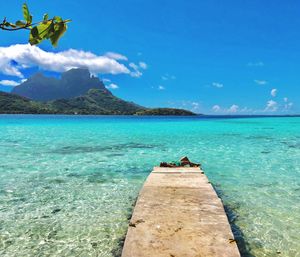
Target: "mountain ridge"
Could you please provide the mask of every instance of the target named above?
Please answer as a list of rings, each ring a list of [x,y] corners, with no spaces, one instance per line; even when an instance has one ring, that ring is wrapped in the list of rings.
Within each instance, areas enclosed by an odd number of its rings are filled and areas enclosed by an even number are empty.
[[[106,89],[104,83],[96,77],[90,75],[90,72],[86,69],[79,68],[81,69],[72,69],[61,74],[61,78],[59,79],[51,77],[46,77],[41,72],[37,73],[24,82],[17,86],[12,90],[12,93],[29,98],[30,99],[43,102],[48,101],[60,99],[68,99],[85,94],[89,90],[93,88],[97,88],[111,95],[110,91]]]
[[[70,99],[60,99],[48,102],[38,102],[12,93],[0,92],[0,114],[55,114],[78,115],[141,115],[156,116],[163,115],[186,116],[197,115],[187,110],[170,108],[149,108],[141,107],[130,102],[127,102],[121,99],[116,100],[122,106],[116,107],[116,104],[113,111],[109,106],[105,108],[99,104],[97,97],[102,98],[102,92],[97,89],[91,89],[87,94]],[[127,109],[124,109],[124,105],[127,105]]]
[[[194,113],[186,110],[169,108],[147,108],[131,102],[126,101],[113,95],[109,90],[105,88],[104,83],[98,78],[90,75],[90,72],[86,69],[72,69],[61,74],[61,79],[52,78],[44,76],[42,73],[37,73],[26,81],[13,89],[11,93],[0,92],[0,113],[21,113],[57,114],[110,115],[196,115]]]

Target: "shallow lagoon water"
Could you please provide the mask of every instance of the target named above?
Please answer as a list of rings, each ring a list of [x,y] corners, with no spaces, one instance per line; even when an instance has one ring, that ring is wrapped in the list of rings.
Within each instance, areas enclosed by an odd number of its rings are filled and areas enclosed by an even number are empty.
[[[243,256],[300,256],[300,118],[259,118],[225,119],[146,117],[93,117],[71,116],[14,116],[2,115],[0,122],[0,256],[119,256],[130,215],[138,193],[152,167],[162,161],[175,160],[184,155],[188,155],[192,160],[201,162],[207,175],[212,182],[224,203]]]

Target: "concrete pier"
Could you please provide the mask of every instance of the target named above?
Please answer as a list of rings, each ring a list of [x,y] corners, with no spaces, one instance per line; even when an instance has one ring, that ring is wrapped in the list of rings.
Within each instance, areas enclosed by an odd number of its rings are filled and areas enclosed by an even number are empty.
[[[122,254],[122,257],[239,257],[240,255],[235,241],[222,203],[212,186],[203,172],[198,168],[161,168],[155,167],[147,179],[139,195],[128,229]]]

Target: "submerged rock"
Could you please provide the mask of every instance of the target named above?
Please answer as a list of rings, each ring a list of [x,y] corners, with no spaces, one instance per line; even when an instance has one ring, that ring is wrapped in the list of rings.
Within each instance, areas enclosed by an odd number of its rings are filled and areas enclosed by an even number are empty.
[[[51,213],[54,214],[55,214],[61,211],[61,209],[59,208],[54,209]]]

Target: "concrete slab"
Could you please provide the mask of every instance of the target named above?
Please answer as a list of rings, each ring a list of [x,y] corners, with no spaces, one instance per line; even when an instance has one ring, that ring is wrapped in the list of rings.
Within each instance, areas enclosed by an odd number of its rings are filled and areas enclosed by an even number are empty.
[[[129,226],[122,254],[122,257],[213,257],[239,257],[240,255],[235,241],[222,203],[206,176],[199,168],[162,168],[156,167],[148,177],[139,195]]]

